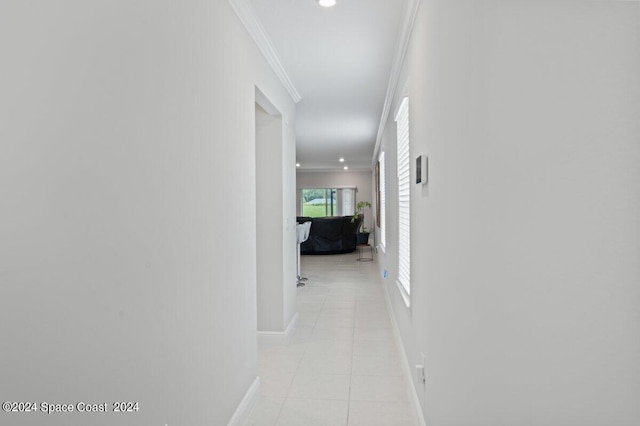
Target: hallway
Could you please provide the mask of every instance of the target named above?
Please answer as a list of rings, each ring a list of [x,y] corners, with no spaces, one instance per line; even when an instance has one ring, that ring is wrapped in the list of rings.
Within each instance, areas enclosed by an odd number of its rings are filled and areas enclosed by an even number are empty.
[[[246,425],[368,425],[416,425],[415,409],[410,401],[385,301],[384,290],[379,281],[376,262],[358,262],[356,253],[342,255],[302,257],[302,273],[309,278],[306,286],[298,288],[297,307],[300,317],[295,335],[288,346],[259,345],[258,372],[261,382],[261,397]]]
[[[0,412],[0,425],[23,426],[240,426],[244,425],[625,426],[640,426],[640,157],[640,0],[335,0],[335,7],[324,7],[325,0],[5,1],[0,9],[0,50],[2,54],[0,145],[0,398],[11,410]],[[306,288],[296,288],[296,223],[310,206],[320,215],[352,215],[343,206],[369,202],[364,223],[378,251],[373,262],[356,262],[357,254],[303,257],[301,272],[309,278]],[[80,413],[77,407],[110,402],[139,406],[138,412]],[[49,416],[23,414],[34,400],[63,410]],[[352,233],[334,231],[327,247]],[[304,190],[324,190],[324,195],[305,199]],[[281,341],[281,346],[258,345],[258,339]],[[415,373],[423,364],[425,383]]]

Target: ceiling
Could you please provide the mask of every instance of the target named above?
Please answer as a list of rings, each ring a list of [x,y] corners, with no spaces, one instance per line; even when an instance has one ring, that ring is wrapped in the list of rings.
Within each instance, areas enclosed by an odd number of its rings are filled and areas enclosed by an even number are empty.
[[[269,36],[284,67],[303,99],[297,104],[296,117],[297,159],[302,171],[342,170],[346,164],[350,170],[371,170],[373,153],[406,0],[338,0],[338,4],[331,8],[320,7],[315,0],[250,0],[258,18]],[[344,164],[337,161],[341,157],[345,158]]]

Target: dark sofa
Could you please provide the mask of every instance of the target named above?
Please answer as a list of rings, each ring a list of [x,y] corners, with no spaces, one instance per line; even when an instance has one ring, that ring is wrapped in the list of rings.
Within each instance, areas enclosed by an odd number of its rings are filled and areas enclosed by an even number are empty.
[[[309,238],[301,244],[301,254],[334,254],[349,253],[355,251],[356,245],[356,233],[362,220],[362,215],[351,224],[352,216],[341,216],[337,217],[325,217],[319,218],[301,217],[297,217],[297,223],[312,222]]]

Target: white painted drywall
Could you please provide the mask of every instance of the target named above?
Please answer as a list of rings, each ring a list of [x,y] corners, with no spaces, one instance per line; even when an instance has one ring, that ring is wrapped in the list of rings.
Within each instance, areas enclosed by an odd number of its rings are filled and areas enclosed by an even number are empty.
[[[226,425],[256,377],[256,243],[254,89],[257,84],[282,113],[287,126],[294,127],[294,105],[226,1],[41,1],[3,1],[0,16],[0,42],[2,77],[0,81],[0,314],[0,400],[56,403],[138,401],[139,413],[47,415],[0,414],[0,423],[15,425],[111,425],[119,423],[153,425]],[[283,131],[288,151],[294,149],[293,131]]]
[[[256,195],[257,240],[256,249],[257,271],[257,331],[284,331],[283,314],[283,273],[281,260],[283,243],[282,238],[283,227],[282,214],[282,191],[275,190],[282,186],[282,121],[280,116],[269,115],[266,111],[256,104]]]
[[[360,201],[370,201],[373,206],[372,191],[372,173],[369,171],[357,171],[351,172],[347,171],[325,172],[316,172],[298,171],[296,174],[296,185],[298,189],[325,188],[357,187],[356,199],[356,203]],[[370,228],[373,221],[374,212],[370,209],[365,216],[366,226]],[[296,211],[300,213],[300,199],[296,199]]]
[[[270,115],[256,103],[256,176],[257,242],[256,247],[257,269],[257,327],[259,332],[284,332],[292,316],[285,316],[285,300],[291,300],[290,308],[294,307],[296,283],[296,272],[287,268],[283,258],[284,244],[295,247],[295,241],[290,241],[286,233],[293,225],[291,221],[291,209],[285,210],[285,191],[281,190],[284,182],[283,125],[281,115]],[[291,192],[287,192],[287,198],[292,201]],[[287,296],[294,289],[293,299]]]
[[[402,94],[410,95],[411,157],[428,154],[430,173],[428,186],[412,185],[411,214],[412,285],[411,308],[406,308],[395,285],[397,246],[395,123],[390,119],[382,141],[387,163],[387,252],[378,257],[381,268],[391,272],[385,282],[411,366],[420,362],[420,352],[427,355],[427,384],[416,385],[428,425],[461,425],[636,425],[640,423],[640,250],[640,2],[596,1],[426,1],[422,2],[400,85]]]
[[[296,315],[297,279],[297,264],[296,203],[297,194],[296,187],[296,159],[295,108],[291,108],[284,119],[282,146],[282,184],[283,197],[282,204],[283,214],[281,218],[284,222],[282,233],[283,248],[282,255],[283,280],[282,284],[283,294],[283,317],[285,330],[292,325]]]

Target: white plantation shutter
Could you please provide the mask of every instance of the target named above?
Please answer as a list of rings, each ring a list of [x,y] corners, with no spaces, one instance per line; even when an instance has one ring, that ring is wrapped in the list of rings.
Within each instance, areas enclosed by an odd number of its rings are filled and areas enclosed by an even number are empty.
[[[380,201],[380,243],[383,249],[386,245],[386,216],[385,212],[386,206],[386,198],[385,165],[385,161],[384,152],[381,152],[379,158],[379,179]]]
[[[399,258],[398,267],[398,281],[399,287],[405,291],[407,297],[410,293],[410,164],[409,141],[409,105],[408,98],[404,97],[402,101],[396,117],[397,127],[397,156],[398,188],[398,216],[399,220],[398,245],[398,254]]]

